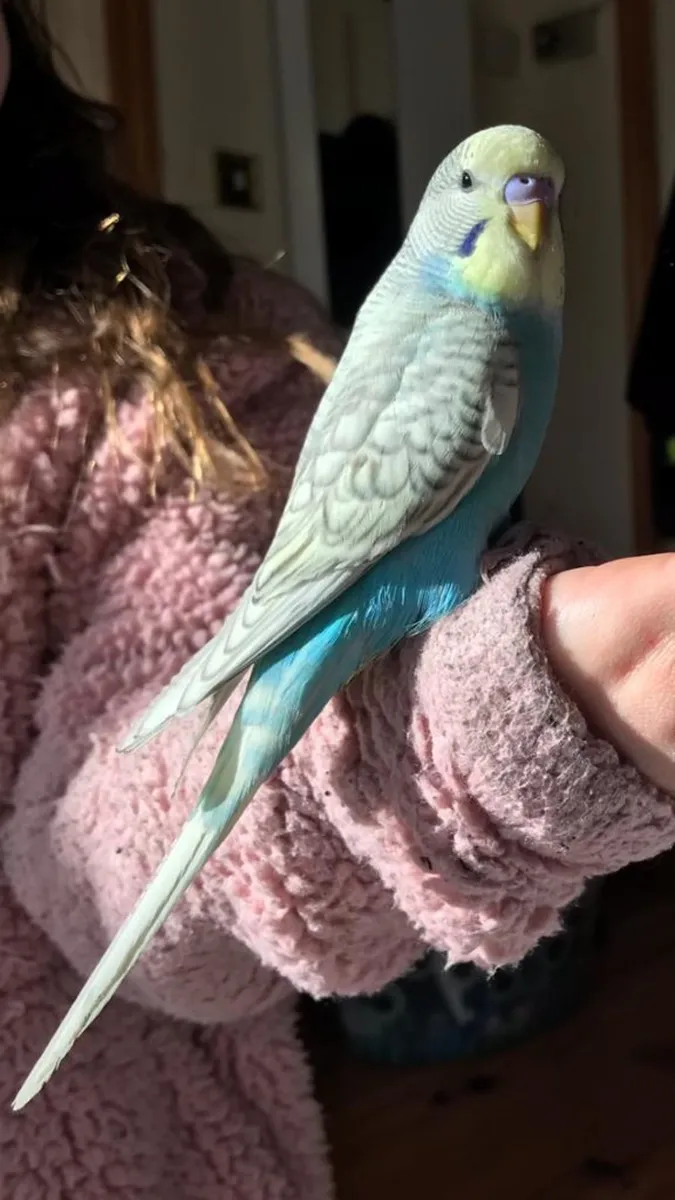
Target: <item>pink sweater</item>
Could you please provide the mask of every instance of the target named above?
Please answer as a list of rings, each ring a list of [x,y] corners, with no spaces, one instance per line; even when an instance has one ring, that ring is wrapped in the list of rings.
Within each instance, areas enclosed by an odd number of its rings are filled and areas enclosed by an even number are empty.
[[[168,797],[195,725],[186,721],[131,758],[117,756],[115,746],[152,695],[224,619],[261,557],[280,509],[264,494],[237,505],[222,497],[191,503],[182,489],[151,503],[142,447],[148,415],[142,403],[120,405],[120,425],[140,458],[125,460],[114,440],[100,441],[95,472],[84,471],[83,433],[94,395],[83,383],[33,389],[0,431],[0,801],[3,805],[0,929],[0,1196],[17,1200],[329,1200],[332,1184],[319,1113],[294,1025],[294,995],[299,988],[317,996],[375,991],[410,967],[429,945],[457,958],[492,964],[515,960],[558,925],[560,910],[579,893],[586,878],[657,853],[675,841],[673,805],[596,738],[548,673],[537,638],[537,606],[544,573],[583,557],[582,552],[524,532],[491,563],[491,579],[459,614],[377,664],[334,701],[256,799],[227,846],[213,858],[123,988],[38,1099],[19,1116],[9,1113],[12,1094],[175,836],[227,728],[231,708],[204,741],[173,804]],[[253,442],[290,469],[317,399],[317,385],[306,369],[270,351],[252,360],[237,352],[215,363],[227,402]],[[243,270],[232,302],[287,332],[303,329],[321,337],[321,319],[304,296],[282,281]]]

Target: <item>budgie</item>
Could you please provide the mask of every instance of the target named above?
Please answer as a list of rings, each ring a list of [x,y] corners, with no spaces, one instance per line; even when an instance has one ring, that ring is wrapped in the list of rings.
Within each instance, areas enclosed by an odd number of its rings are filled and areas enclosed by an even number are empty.
[[[342,357],[318,407],[299,458],[290,493],[270,548],[242,599],[217,635],[186,664],[144,713],[120,750],[135,750],[176,718],[204,705],[203,733],[248,671],[249,682],[212,771],[185,826],[155,876],[103,956],[13,1103],[19,1110],[41,1089],[80,1035],[100,1012],[186,889],[231,830],[255,794],[333,696],[359,671],[402,639],[422,632],[466,600],[477,585],[480,558],[492,530],[505,518],[536,463],[554,401],[561,342],[564,266],[559,204],[565,168],[543,137],[522,126],[501,126],[471,135],[442,162],[429,184],[399,252],[363,304]]]

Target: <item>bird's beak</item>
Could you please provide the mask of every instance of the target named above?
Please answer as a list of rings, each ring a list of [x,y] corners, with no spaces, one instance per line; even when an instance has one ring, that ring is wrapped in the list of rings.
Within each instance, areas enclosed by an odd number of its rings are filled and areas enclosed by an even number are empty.
[[[525,203],[509,205],[509,216],[511,224],[514,230],[531,251],[535,252],[539,250],[548,233],[550,213],[549,206],[542,200],[536,199]]]

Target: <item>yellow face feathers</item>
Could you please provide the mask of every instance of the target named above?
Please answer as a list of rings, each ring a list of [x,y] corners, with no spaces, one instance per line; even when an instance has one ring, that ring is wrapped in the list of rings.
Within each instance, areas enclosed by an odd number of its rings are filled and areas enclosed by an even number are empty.
[[[487,176],[504,181],[523,173],[552,178],[559,194],[564,184],[565,174],[562,161],[549,143],[535,131],[523,126],[501,125],[480,131],[462,142],[444,162],[455,158],[462,167],[473,171],[479,176]]]
[[[562,235],[559,217],[559,198],[564,182],[564,165],[546,140],[532,130],[518,126],[501,126],[479,132],[458,146],[439,167],[430,184],[410,232],[410,245],[423,260],[447,264],[449,275],[478,296],[516,304],[534,304],[556,309],[563,303],[564,271]]]

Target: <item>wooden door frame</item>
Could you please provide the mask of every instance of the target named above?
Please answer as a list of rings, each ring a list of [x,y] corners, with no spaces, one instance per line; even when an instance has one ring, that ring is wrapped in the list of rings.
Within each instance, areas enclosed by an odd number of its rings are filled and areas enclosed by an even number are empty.
[[[157,98],[157,85],[152,0],[103,0],[104,27],[106,39],[111,103],[120,111],[124,121],[118,147],[117,167],[125,179],[147,195],[159,195],[162,189],[162,171]]]
[[[653,4],[648,0],[614,0],[616,20],[626,294],[626,320],[629,347],[637,331],[660,223],[660,197],[655,76]],[[120,166],[127,180],[145,192],[159,194],[163,182],[158,119],[152,0],[103,0],[108,49],[111,98],[126,120],[120,148]],[[637,552],[647,552],[654,548],[655,538],[651,512],[651,476],[648,440],[641,417],[631,413],[630,445],[634,539]]]

